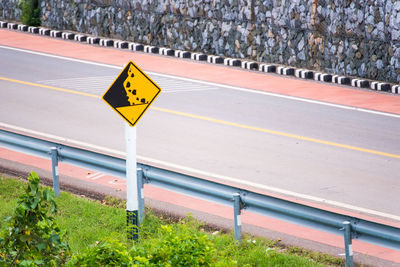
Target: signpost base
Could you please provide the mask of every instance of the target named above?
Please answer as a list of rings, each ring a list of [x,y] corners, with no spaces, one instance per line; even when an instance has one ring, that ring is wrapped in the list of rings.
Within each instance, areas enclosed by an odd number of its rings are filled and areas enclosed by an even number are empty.
[[[138,239],[138,235],[139,231],[138,226],[139,225],[138,220],[138,211],[131,211],[127,210],[126,212],[127,216],[127,236],[128,240],[132,240],[134,241]]]

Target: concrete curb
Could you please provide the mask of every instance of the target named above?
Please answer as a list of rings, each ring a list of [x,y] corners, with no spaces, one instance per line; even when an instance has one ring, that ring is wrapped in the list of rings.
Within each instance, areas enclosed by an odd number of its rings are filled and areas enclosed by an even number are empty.
[[[332,82],[332,75],[330,74],[328,74],[317,72],[315,73],[314,74],[314,80],[324,82],[330,82],[328,83]]]
[[[338,84],[346,85],[350,85],[351,79],[349,77],[338,75],[333,75],[332,78],[332,82]]]
[[[291,67],[279,66],[278,66],[276,70],[276,73],[282,75],[289,76],[293,76],[295,72],[295,69]]]
[[[98,45],[106,47],[113,47],[117,49],[127,49],[133,51],[142,51],[146,53],[160,54],[161,55],[194,60],[199,61],[206,61],[211,64],[224,64],[225,66],[238,67],[248,70],[270,73],[275,73],[280,75],[291,76],[302,79],[313,79],[320,82],[333,83],[371,90],[380,91],[396,94],[400,94],[400,85],[345,76],[328,74],[306,69],[297,69],[292,67],[282,66],[275,64],[262,63],[251,61],[244,61],[234,58],[226,58],[219,56],[180,50],[176,50],[168,48],[139,44],[137,43],[91,36],[83,34],[77,34],[66,31],[51,30],[43,27],[36,27],[4,21],[0,21],[0,28],[6,28],[11,30],[15,30],[57,38],[62,38],[66,40],[81,42],[85,42],[92,45]]]
[[[309,70],[303,69],[296,69],[295,72],[295,77],[305,79],[313,79],[314,77],[314,72]]]
[[[224,59],[222,57],[213,55],[208,55],[207,57],[207,61],[208,63],[217,64],[223,64]]]
[[[154,46],[148,45],[144,45],[144,50],[142,50],[146,53],[150,53],[157,54],[159,53],[159,48]]]
[[[229,66],[241,66],[241,62],[242,64],[241,60],[240,60],[233,58],[225,58],[224,61],[224,65]]]
[[[128,49],[129,45],[129,43],[125,41],[115,41],[114,44],[114,48],[123,49]]]
[[[64,32],[62,34],[62,39],[70,40],[74,40],[75,35],[74,33]]]
[[[400,85],[393,85],[391,88],[391,92],[396,94],[400,94]]]

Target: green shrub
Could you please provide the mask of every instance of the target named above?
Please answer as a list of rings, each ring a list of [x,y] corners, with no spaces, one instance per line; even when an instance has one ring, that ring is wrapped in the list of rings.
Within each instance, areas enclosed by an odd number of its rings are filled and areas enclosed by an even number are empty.
[[[161,225],[155,233],[151,234],[141,231],[141,236],[139,240],[132,244],[128,245],[115,239],[109,239],[99,242],[89,248],[86,252],[73,256],[71,260],[67,265],[72,266],[161,266],[235,266],[235,263],[229,259],[223,259],[223,262],[217,262],[222,260],[216,257],[216,250],[210,238],[204,233],[199,231],[195,221],[190,219],[184,220],[177,224],[167,225]]]
[[[21,22],[26,25],[33,26],[40,26],[41,22],[40,17],[40,10],[39,1],[37,0],[22,0],[21,3],[22,14],[21,15]]]
[[[54,217],[47,213],[55,214],[57,209],[53,193],[48,187],[43,190],[39,189],[39,178],[36,173],[32,172],[28,177],[29,182],[25,192],[18,200],[17,205],[11,217],[6,218],[8,225],[0,237],[0,266],[4,265],[11,266],[58,266],[64,264],[68,259],[70,252],[68,244],[63,241],[64,235],[55,222]]]
[[[98,242],[84,253],[74,256],[68,264],[68,266],[89,266],[87,267],[96,266],[133,266],[133,260],[127,251],[127,247],[120,242],[113,239],[109,239],[101,242]]]
[[[213,244],[206,234],[200,232],[196,229],[192,229],[184,224],[178,224],[174,225],[162,225],[159,231],[158,239],[154,240],[152,250],[153,248],[152,254],[148,256],[150,263],[152,263],[164,266],[211,266],[212,264],[215,253],[215,249]]]

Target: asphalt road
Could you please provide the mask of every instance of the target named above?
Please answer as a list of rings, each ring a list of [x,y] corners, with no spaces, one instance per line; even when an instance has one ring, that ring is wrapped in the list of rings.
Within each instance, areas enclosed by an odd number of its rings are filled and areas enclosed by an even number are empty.
[[[151,109],[143,117],[138,125],[138,155],[149,158],[220,175],[236,178],[246,184],[267,186],[334,201],[400,217],[399,195],[400,189],[400,117],[366,112],[276,96],[256,91],[247,90],[146,72],[163,90]],[[101,96],[119,73],[123,67],[97,65],[0,48],[0,122],[18,126],[109,148],[124,151],[124,121],[97,96]],[[54,90],[56,87],[89,94],[83,95]]]

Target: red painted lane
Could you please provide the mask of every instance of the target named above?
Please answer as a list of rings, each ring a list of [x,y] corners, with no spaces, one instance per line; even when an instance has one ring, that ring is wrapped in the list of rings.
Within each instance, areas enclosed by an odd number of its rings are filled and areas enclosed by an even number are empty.
[[[339,236],[315,230],[301,226],[252,213],[245,210],[242,213],[242,223],[259,227],[282,233],[300,238],[309,240],[344,249],[343,238]],[[152,199],[195,210],[232,220],[233,214],[233,209],[225,206],[194,198],[155,187],[149,185],[145,185],[144,193],[147,199]],[[124,179],[114,177],[98,173],[82,168],[60,162],[59,167],[60,174],[76,178],[85,181],[89,181],[95,184],[111,187],[118,190],[126,191],[126,184]],[[353,248],[354,252],[361,253],[398,263],[400,263],[400,251],[385,248],[355,240],[353,240]],[[28,155],[3,148],[0,148],[0,158],[42,169],[44,170],[51,171],[51,164],[50,160]],[[342,213],[338,209],[336,212]],[[303,200],[303,204],[306,204]],[[318,205],[322,208],[322,205]]]
[[[60,162],[59,163],[59,173],[64,175],[87,181],[90,181],[97,184],[110,187],[114,189],[121,190],[125,190],[126,186],[125,179],[114,177],[107,175],[101,176],[100,174],[94,176],[95,172],[82,168]],[[0,158],[31,166],[42,169],[48,171],[52,171],[52,166],[50,160],[17,152],[0,147]]]
[[[400,114],[400,97],[396,95],[381,94],[371,91],[367,91],[330,84],[285,77],[273,74],[266,74],[238,69],[230,67],[220,66],[192,61],[154,55],[111,48],[107,48],[47,37],[13,31],[5,29],[0,29],[0,45],[13,47],[68,57],[121,66],[126,65],[130,59],[143,69],[156,72],[201,80],[229,85],[299,97],[332,103],[392,113]]]

